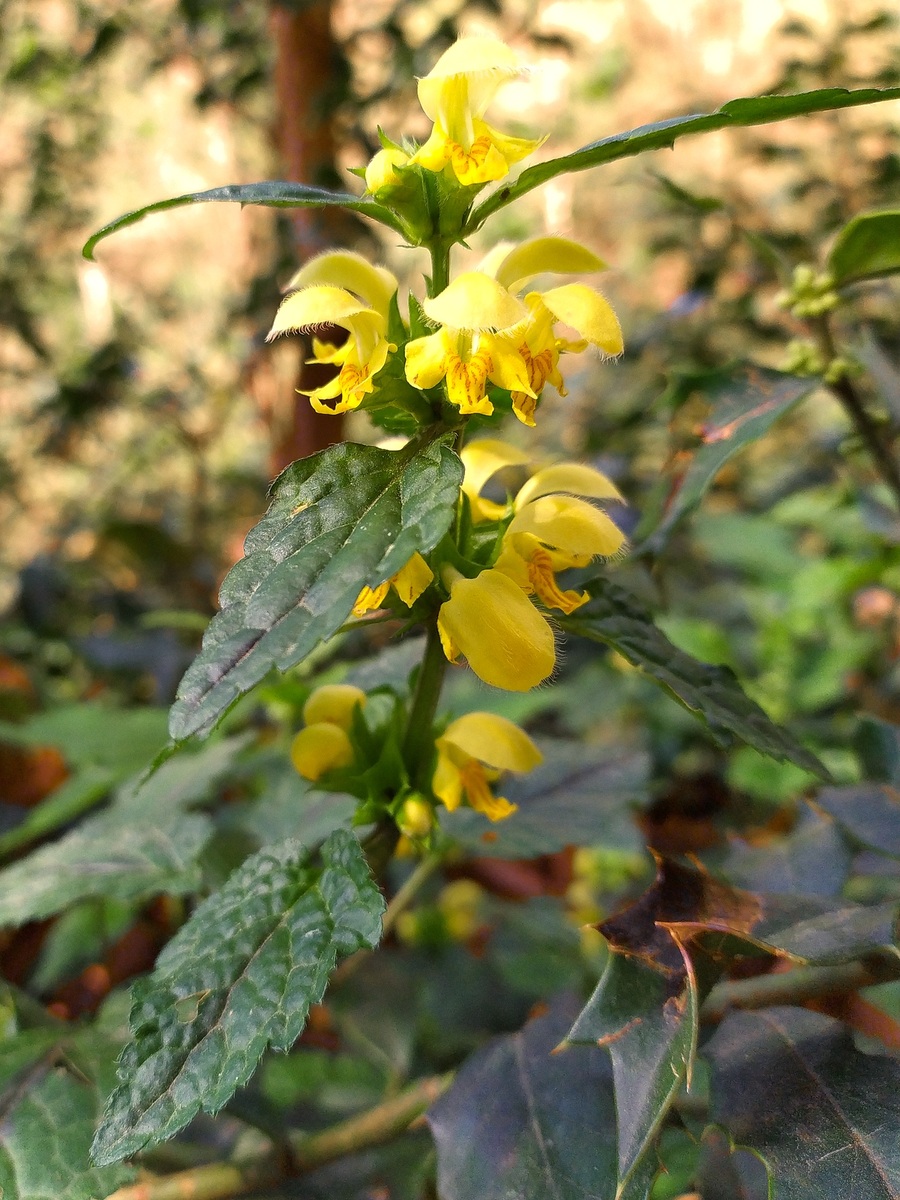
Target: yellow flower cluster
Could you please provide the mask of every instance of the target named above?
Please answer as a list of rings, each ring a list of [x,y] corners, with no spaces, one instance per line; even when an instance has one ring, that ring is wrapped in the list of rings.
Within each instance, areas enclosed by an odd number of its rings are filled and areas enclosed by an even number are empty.
[[[311,694],[303,709],[304,728],[297,733],[291,745],[291,762],[300,775],[312,782],[317,782],[329,772],[350,766],[354,759],[354,751],[349,735],[355,710],[366,704],[366,694],[360,689],[347,683],[321,686]]]
[[[313,362],[332,364],[340,369],[332,381],[307,393],[316,412],[341,413],[362,406],[378,386],[376,378],[392,354],[402,352],[406,382],[425,393],[443,383],[443,394],[462,416],[490,415],[495,405],[487,393],[489,385],[508,393],[517,419],[531,426],[542,390],[548,383],[566,395],[559,365],[560,355],[594,346],[606,355],[617,356],[623,349],[621,330],[611,305],[597,290],[577,281],[542,290],[530,286],[535,277],[548,274],[580,276],[602,270],[605,264],[587,248],[566,238],[543,237],[515,246],[497,246],[477,267],[463,272],[438,294],[424,300],[421,307],[434,332],[410,338],[395,308],[395,342],[387,334],[398,282],[389,272],[350,252],[325,253],[311,260],[293,277],[268,337],[290,332],[311,332],[329,325],[345,329],[348,338],[339,346],[313,340]],[[543,141],[510,137],[484,122],[485,111],[504,82],[524,73],[511,50],[496,38],[472,37],[453,44],[419,83],[419,98],[434,127],[425,144],[411,151],[389,146],[376,153],[365,172],[367,188],[379,200],[400,210],[423,190],[414,186],[414,175],[437,173],[444,188],[478,187],[506,176],[511,166],[539,147]],[[559,334],[558,324],[575,331],[574,340]]]

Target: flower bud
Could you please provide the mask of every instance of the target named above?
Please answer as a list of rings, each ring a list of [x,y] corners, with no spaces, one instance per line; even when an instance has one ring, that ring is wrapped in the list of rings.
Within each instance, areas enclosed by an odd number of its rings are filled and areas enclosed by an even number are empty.
[[[371,194],[376,194],[387,188],[396,188],[402,184],[401,177],[395,169],[398,166],[404,166],[409,160],[409,156],[401,150],[392,148],[387,148],[377,152],[367,166],[365,172],[365,181],[367,189]]]
[[[291,761],[298,773],[312,782],[316,782],[326,773],[351,764],[354,757],[353,748],[346,732],[335,724],[322,722],[309,725],[298,733],[293,740],[291,748]]]
[[[314,690],[306,701],[303,710],[303,719],[307,726],[325,722],[346,731],[350,729],[355,708],[364,706],[367,698],[365,692],[359,688],[348,684],[333,684],[320,687]]]
[[[425,838],[434,826],[434,813],[432,805],[422,796],[415,794],[408,797],[402,805],[397,817],[397,826],[406,837],[413,839]]]

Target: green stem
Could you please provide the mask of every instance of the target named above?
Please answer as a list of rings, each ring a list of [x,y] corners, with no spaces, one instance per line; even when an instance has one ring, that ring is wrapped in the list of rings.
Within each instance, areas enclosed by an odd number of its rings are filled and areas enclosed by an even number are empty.
[[[412,786],[421,785],[420,776],[429,763],[433,747],[432,738],[432,728],[447,664],[435,620],[428,628],[424,655],[420,666],[403,747],[404,759]]]
[[[450,277],[450,244],[440,239],[435,239],[429,246],[431,258],[431,285],[429,291],[430,297],[438,296],[448,285]]]

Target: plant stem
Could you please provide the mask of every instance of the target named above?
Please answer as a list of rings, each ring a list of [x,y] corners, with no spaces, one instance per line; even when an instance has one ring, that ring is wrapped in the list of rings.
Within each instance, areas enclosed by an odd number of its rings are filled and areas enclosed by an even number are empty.
[[[404,760],[412,783],[416,785],[422,772],[430,760],[432,745],[432,728],[447,664],[435,620],[428,628],[425,649],[418,676],[409,716],[409,721],[403,747]]]
[[[883,479],[893,494],[896,504],[900,509],[900,467],[881,428],[869,411],[863,398],[849,378],[843,376],[836,381],[827,385],[840,401],[853,422],[856,429],[879,470]],[[827,362],[833,360],[837,353],[830,325],[824,316],[816,324],[822,354]]]
[[[292,1162],[290,1171],[270,1153],[263,1159],[256,1159],[243,1164],[215,1164],[183,1171],[161,1178],[146,1180],[117,1190],[107,1200],[223,1200],[275,1185],[290,1173],[304,1173],[349,1154],[380,1145],[403,1133],[448,1086],[452,1076],[429,1076],[372,1109],[316,1134],[296,1135],[292,1138]]]
[[[443,863],[442,855],[430,854],[419,863],[389,902],[383,920],[383,938],[387,935],[393,927],[399,915],[406,909],[425,883]]]
[[[448,286],[449,280],[450,254],[450,245],[439,239],[435,239],[429,246],[431,258],[431,277],[430,296],[433,297],[439,294]]]
[[[774,1004],[792,1004],[812,999],[855,991],[863,987],[900,978],[900,958],[874,955],[858,961],[830,966],[814,967],[799,967],[783,973],[762,975],[743,980],[721,982],[713,989],[701,1008],[700,1017],[703,1023],[713,1024],[721,1021],[731,1009],[758,1009]]]

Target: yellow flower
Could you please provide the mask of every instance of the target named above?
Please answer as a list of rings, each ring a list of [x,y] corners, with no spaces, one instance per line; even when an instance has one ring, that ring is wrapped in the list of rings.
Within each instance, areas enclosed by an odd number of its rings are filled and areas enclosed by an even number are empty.
[[[429,73],[418,81],[418,94],[422,108],[434,124],[430,137],[410,161],[437,173],[449,165],[459,184],[464,186],[479,185],[504,178],[512,165],[537,149],[545,139],[532,140],[510,137],[493,128],[483,120],[484,113],[503,83],[525,72],[508,46],[493,38],[481,36],[460,39],[442,55]]]
[[[398,573],[374,588],[364,587],[357,598],[352,614],[359,617],[382,606],[390,588],[393,587],[403,604],[409,608],[433,581],[434,575],[422,556],[417,551]]]
[[[323,722],[337,726],[348,732],[351,727],[354,711],[364,706],[367,698],[366,693],[356,686],[348,684],[333,684],[319,687],[311,693],[303,708],[303,718],[306,725],[310,725]]]
[[[306,332],[325,325],[336,325],[348,331],[347,340],[339,348],[313,339],[314,362],[335,364],[341,368],[338,375],[326,384],[306,393],[315,411],[332,414],[356,409],[374,389],[374,378],[396,346],[386,339],[390,300],[397,287],[397,280],[386,269],[373,267],[360,255],[349,252],[327,252],[313,259],[296,273],[289,286],[294,289],[280,305],[267,341],[285,332]]]
[[[495,280],[482,272],[467,272],[459,276],[437,297],[425,300],[422,306],[426,316],[442,327],[435,333],[409,342],[406,347],[406,377],[415,388],[427,389],[446,379],[448,400],[458,407],[463,415],[491,415],[494,407],[484,392],[488,380],[509,391],[531,390],[526,368],[512,337],[528,318],[528,311],[522,303]]]
[[[501,570],[487,569],[471,580],[451,568],[444,569],[444,578],[451,596],[439,609],[438,628],[445,655],[451,662],[464,655],[471,669],[487,684],[512,691],[527,691],[547,678],[555,667],[555,644],[553,632],[545,618],[535,609],[520,586]]]
[[[566,389],[558,368],[560,354],[569,351],[580,352],[590,343],[607,355],[616,356],[623,351],[621,328],[611,305],[597,290],[576,281],[544,291],[528,291],[523,298],[529,318],[516,335],[516,349],[524,365],[529,386],[513,392],[513,411],[524,424],[533,426],[537,399],[548,382],[565,397]],[[499,284],[513,295],[523,290],[534,276],[542,273],[565,274],[593,273],[605,268],[603,261],[579,243],[560,237],[542,237],[527,241],[507,252],[499,246],[482,262],[482,270],[491,270]],[[580,340],[572,341],[557,337],[554,326],[562,322],[575,330]]]
[[[542,755],[528,736],[513,723],[495,714],[474,712],[453,721],[436,743],[438,755],[431,786],[435,794],[451,812],[465,799],[470,806],[495,821],[508,817],[518,807],[504,798],[493,796],[490,785],[505,770],[528,772],[542,761]]]
[[[367,191],[374,195],[387,189],[395,190],[402,185],[402,181],[396,168],[405,166],[409,161],[409,155],[400,149],[392,148],[385,148],[375,154],[365,169],[365,179]]]
[[[351,764],[354,757],[353,747],[346,732],[339,726],[324,721],[309,725],[297,733],[291,745],[291,760],[298,774],[315,783],[326,773]]]

